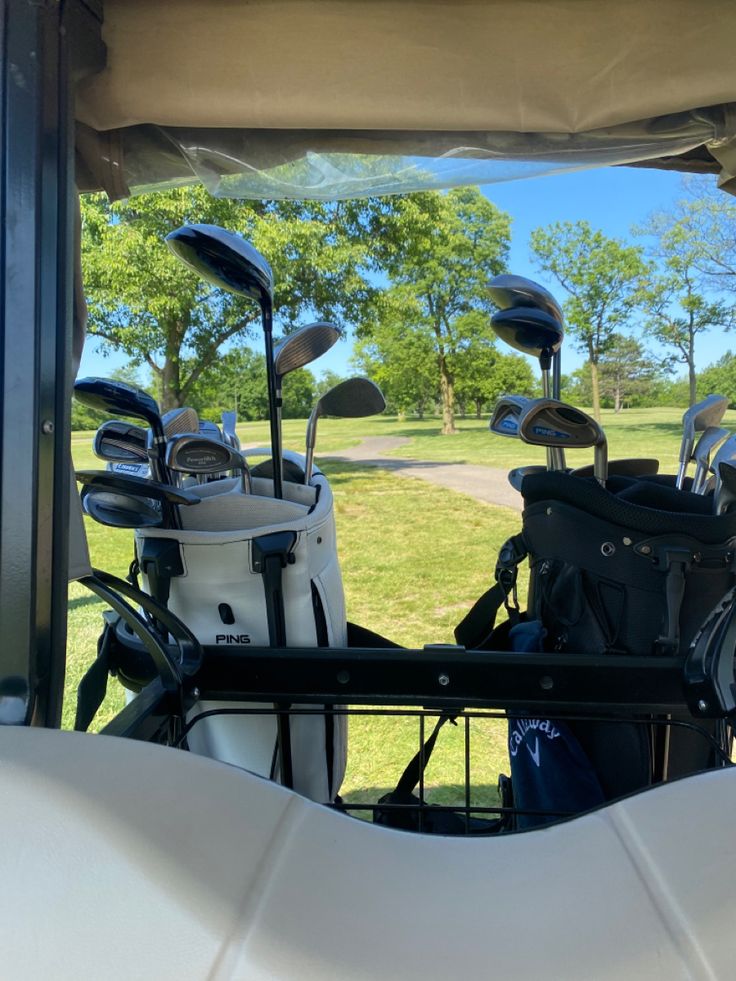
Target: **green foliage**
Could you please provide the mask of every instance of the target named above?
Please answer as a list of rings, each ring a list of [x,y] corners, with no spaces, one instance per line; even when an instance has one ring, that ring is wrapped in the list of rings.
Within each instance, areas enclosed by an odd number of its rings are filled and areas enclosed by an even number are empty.
[[[641,343],[634,338],[616,333],[611,336],[610,342],[599,364],[601,397],[604,405],[611,407],[618,412],[626,405],[640,405],[642,397],[646,397],[651,390],[654,382],[662,378],[667,369],[667,365],[646,351]]]
[[[240,420],[259,420],[268,418],[268,398],[265,356],[244,345],[228,351],[200,377],[190,390],[188,402],[203,418],[218,419],[223,411],[235,409]],[[303,368],[289,374],[283,379],[283,418],[304,418],[309,415],[315,399],[316,384],[313,374],[307,369]]]
[[[231,337],[259,337],[259,311],[252,301],[210,288],[172,256],[164,243],[165,234],[189,221],[217,224],[239,232],[268,258],[276,281],[275,316],[285,333],[294,328],[302,315],[313,314],[325,319],[354,319],[374,294],[363,274],[367,253],[363,211],[370,211],[370,204],[350,205],[289,202],[242,202],[212,198],[200,185],[138,197],[111,204],[100,194],[83,199],[83,264],[89,308],[89,332],[127,353],[135,366],[145,364],[152,370],[163,410],[191,402],[193,388],[218,357],[220,350]]]
[[[454,432],[454,386],[463,355],[481,334],[492,309],[487,289],[489,280],[504,269],[509,244],[510,219],[473,187],[452,190],[446,194],[427,192],[389,200],[381,204],[371,228],[375,268],[384,272],[390,284],[376,304],[374,316],[361,326],[359,336],[363,342],[357,354],[362,363],[375,372],[380,362],[382,374],[374,379],[385,386],[396,407],[425,406],[439,387],[443,412],[443,433]]]
[[[714,280],[714,271],[706,272],[713,265],[710,257],[711,243],[702,237],[704,230],[694,218],[702,213],[703,202],[681,202],[673,211],[656,213],[640,231],[656,239],[650,253],[661,262],[662,272],[651,278],[642,294],[646,315],[645,330],[671,352],[674,360],[687,366],[689,383],[689,404],[693,404],[697,397],[695,349],[697,337],[717,326],[728,331],[736,321],[733,305],[708,296],[708,287]],[[734,268],[734,285],[736,281],[736,268]],[[736,247],[733,255],[736,262]]]
[[[729,350],[714,364],[707,367],[697,378],[697,398],[701,399],[707,395],[716,393],[729,397],[731,407],[736,405],[736,354]]]
[[[584,220],[576,223],[565,222],[534,230],[531,235],[531,246],[538,268],[552,275],[569,294],[564,306],[566,325],[579,350],[587,354],[590,367],[594,413],[599,416],[600,410],[597,365],[611,344],[613,335],[629,326],[637,307],[642,280],[648,270],[639,247],[627,245],[621,240],[607,237]]]

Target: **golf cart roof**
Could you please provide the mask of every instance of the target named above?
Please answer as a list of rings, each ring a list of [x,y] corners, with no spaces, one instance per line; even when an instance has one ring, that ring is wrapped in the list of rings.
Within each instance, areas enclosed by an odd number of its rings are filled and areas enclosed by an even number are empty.
[[[86,0],[101,22],[106,54],[77,88],[77,177],[82,189],[104,189],[114,198],[144,189],[200,180],[218,196],[334,198],[504,180],[590,166],[632,164],[716,174],[726,190],[736,186],[736,77],[731,69],[736,28],[736,5],[729,0],[539,0],[530,4],[511,0],[265,0],[259,3],[202,0]]]

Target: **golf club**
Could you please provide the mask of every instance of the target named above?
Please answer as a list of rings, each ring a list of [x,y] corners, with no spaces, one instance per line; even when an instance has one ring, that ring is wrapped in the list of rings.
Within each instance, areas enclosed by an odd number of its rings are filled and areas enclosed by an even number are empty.
[[[316,322],[304,326],[284,338],[274,349],[274,370],[279,432],[281,438],[282,414],[282,394],[283,378],[289,373],[299,369],[314,361],[331,348],[340,336],[340,332],[336,326],[328,322]],[[283,471],[283,464],[279,460],[279,468]]]
[[[108,420],[101,425],[95,434],[93,442],[93,452],[99,458],[109,463],[113,462],[136,463],[144,462],[148,466],[147,439],[147,431],[133,424],[118,420]]]
[[[164,527],[180,529],[181,525],[176,505],[194,505],[200,503],[200,498],[189,491],[177,488],[172,485],[107,471],[82,470],[76,472],[76,479],[81,483],[115,493],[124,493],[147,501],[151,500],[161,502],[164,516]]]
[[[380,388],[373,382],[363,377],[353,377],[340,383],[321,396],[317,401],[309,417],[306,433],[306,461],[304,477],[304,483],[308,484],[311,477],[316,439],[317,423],[320,416],[329,415],[341,418],[359,418],[378,414],[384,411],[386,403]]]
[[[221,426],[223,438],[225,442],[236,450],[240,450],[240,441],[236,433],[237,415],[236,411],[223,411],[221,418]]]
[[[216,474],[229,470],[241,470],[241,489],[243,493],[252,493],[251,480],[248,466],[243,455],[232,447],[223,442],[200,435],[192,434],[179,434],[170,439],[167,446],[166,457],[167,467],[174,472],[199,475]]]
[[[594,474],[600,485],[605,486],[607,474],[607,440],[601,427],[592,417],[566,403],[546,398],[533,401],[520,417],[518,425],[519,437],[525,442],[536,445],[576,448],[594,446],[595,450]]]
[[[168,477],[163,461],[166,439],[157,402],[146,392],[122,382],[94,377],[87,377],[77,381],[74,386],[74,394],[79,401],[93,408],[117,415],[138,417],[146,420],[151,430],[152,445],[151,462],[153,475],[159,482],[166,483]]]
[[[514,468],[508,472],[508,480],[511,486],[520,493],[521,491],[521,485],[525,477],[531,475],[547,472],[547,467],[540,465],[527,465],[520,467]]]
[[[718,466],[718,491],[714,499],[715,509],[715,514],[719,515],[727,513],[736,502],[736,466],[730,463],[722,462]]]
[[[542,286],[527,278],[511,274],[501,274],[491,281],[489,291],[492,298],[501,311],[516,307],[537,308],[547,313],[561,325],[565,325],[562,308],[552,294]],[[555,354],[553,364],[552,397],[560,400],[561,365],[561,347]]]
[[[215,225],[196,224],[182,227],[166,236],[167,245],[177,257],[207,281],[222,289],[251,298],[259,304],[264,332],[272,455],[275,461],[273,476],[274,497],[279,498],[283,496],[280,462],[281,449],[273,356],[272,322],[273,318],[273,274],[266,260],[255,248],[238,236]]]
[[[703,432],[710,427],[718,426],[728,406],[728,398],[720,395],[709,395],[704,399],[687,409],[682,417],[683,433],[679,455],[679,464],[676,482],[677,489],[682,488],[687,469],[692,456],[696,432]]]
[[[123,493],[112,492],[85,483],[80,493],[83,510],[95,520],[103,525],[120,528],[159,527],[163,525],[163,516],[160,502]]]
[[[710,459],[712,451],[729,436],[729,431],[723,428],[715,427],[708,427],[701,436],[693,451],[692,458],[696,463],[696,469],[691,488],[691,492],[700,493],[705,483],[710,465]]]
[[[550,368],[553,358],[560,349],[564,335],[563,323],[544,310],[533,307],[516,306],[496,313],[491,317],[491,324],[494,330],[503,341],[515,349],[538,358],[542,375],[543,396],[550,399]],[[547,463],[549,469],[565,469],[564,453],[553,453],[554,447],[547,447]]]
[[[179,407],[169,411],[162,416],[162,422],[167,439],[175,435],[182,433],[192,433],[198,430],[199,422],[197,413],[192,407]]]
[[[715,476],[714,491],[714,509],[716,506],[721,490],[720,465],[724,463],[732,464],[736,459],[736,433],[723,442],[714,457],[710,468]],[[701,493],[705,494],[708,490],[708,482],[704,480]]]
[[[518,421],[521,414],[531,403],[532,399],[517,395],[504,395],[497,400],[489,423],[489,429],[496,434],[507,437],[518,438]]]

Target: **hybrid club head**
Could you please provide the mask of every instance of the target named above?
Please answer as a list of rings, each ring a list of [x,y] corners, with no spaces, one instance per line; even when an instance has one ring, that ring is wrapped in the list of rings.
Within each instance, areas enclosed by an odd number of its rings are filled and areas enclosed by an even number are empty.
[[[532,307],[513,307],[493,314],[491,324],[495,332],[507,344],[514,349],[539,358],[544,378],[548,387],[548,374],[552,357],[560,348],[564,335],[563,323],[543,310]]]
[[[273,481],[274,497],[282,498],[281,443],[274,363],[272,330],[274,285],[272,271],[267,261],[254,247],[235,234],[217,226],[205,224],[195,224],[181,227],[166,237],[167,245],[176,256],[205,280],[222,289],[254,299],[260,306],[264,332],[272,454],[275,462]]]
[[[219,474],[225,471],[234,470],[241,470],[242,478],[241,488],[244,493],[251,493],[251,482],[248,466],[243,455],[232,447],[221,441],[196,434],[179,434],[170,439],[167,446],[166,459],[168,468],[174,472],[199,475]]]
[[[552,294],[545,288],[539,284],[525,277],[511,274],[501,274],[493,278],[489,286],[489,292],[494,303],[502,310],[518,307],[542,309],[561,324],[564,320],[562,308]]]
[[[729,398],[719,395],[709,395],[704,399],[687,409],[682,417],[683,433],[679,456],[679,464],[676,482],[677,489],[682,488],[688,465],[692,456],[696,432],[702,432],[711,427],[717,427],[723,417],[728,406]]]
[[[304,481],[308,485],[311,476],[316,440],[317,422],[320,416],[327,415],[343,418],[360,418],[382,413],[386,406],[385,399],[380,389],[374,382],[362,377],[353,377],[340,383],[321,396],[316,403],[308,420],[306,435],[306,461]]]
[[[132,463],[137,464],[142,462],[148,465],[147,441],[147,431],[126,421],[112,419],[105,422],[100,426],[95,434],[93,442],[93,452],[99,458],[109,463]]]
[[[691,488],[693,493],[700,493],[705,483],[710,465],[710,460],[713,450],[729,436],[729,431],[719,427],[708,427],[702,434],[693,451],[692,458],[696,464],[696,468]]]
[[[164,523],[161,503],[151,499],[146,499],[119,492],[113,492],[87,484],[82,487],[80,495],[84,512],[103,525],[119,528],[161,527]]]
[[[491,281],[489,291],[492,299],[501,310],[517,307],[536,308],[546,312],[560,324],[564,326],[564,316],[561,306],[551,293],[538,283],[524,277],[510,274],[501,274]],[[560,399],[561,367],[561,349],[557,350],[553,360],[552,398]]]
[[[528,465],[520,467],[514,468],[508,472],[508,480],[511,486],[520,493],[521,487],[524,478],[530,475],[538,474],[546,472],[547,468],[541,465]]]
[[[533,401],[520,417],[518,425],[519,435],[522,441],[535,445],[570,448],[595,447],[594,474],[599,483],[604,487],[607,475],[607,440],[601,427],[592,417],[568,404],[557,400],[543,398]]]
[[[138,417],[146,420],[151,430],[153,445],[152,466],[154,475],[160,482],[165,482],[167,476],[163,462],[163,456],[166,439],[157,402],[145,391],[122,382],[94,377],[87,377],[77,381],[74,386],[75,397],[81,402],[93,408],[117,415]]]

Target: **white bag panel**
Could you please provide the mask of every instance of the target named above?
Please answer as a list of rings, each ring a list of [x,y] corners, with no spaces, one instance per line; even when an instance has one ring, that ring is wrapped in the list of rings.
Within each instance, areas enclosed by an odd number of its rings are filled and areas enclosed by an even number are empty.
[[[736,810],[736,770],[720,770],[674,782],[558,826],[495,838],[448,838],[402,833],[345,817],[241,771],[184,752],[129,740],[37,729],[0,729],[0,854],[4,976],[33,979],[164,977],[272,979],[310,981],[392,978],[421,981],[451,977],[588,980],[629,979],[731,978],[736,957],[733,815]]]
[[[328,482],[319,475],[308,488],[285,482],[285,493],[305,503],[258,496],[272,491],[271,480],[255,479],[253,495],[241,495],[237,480],[223,480],[191,488],[203,498],[201,504],[181,509],[182,516],[200,514],[198,526],[192,518],[185,530],[139,529],[136,533],[138,551],[147,537],[179,540],[184,574],[171,579],[168,606],[205,645],[270,646],[263,576],[253,571],[252,539],[285,529],[297,533],[292,562],[281,571],[287,646],[316,648],[318,641],[312,592],[313,581],[324,610],[329,646],[344,646],[347,641],[345,602],[336,549],[333,500]],[[218,715],[197,722],[188,739],[192,752],[210,756],[267,777],[271,773],[275,732],[274,717]],[[333,730],[332,781],[326,763],[326,722],[323,716],[293,716],[291,724],[294,789],[316,801],[326,801],[339,791],[347,763],[347,718],[335,717]],[[218,607],[228,604],[235,622],[224,624]],[[236,708],[244,702],[207,703],[208,707]],[[256,515],[270,524],[251,526],[248,521]],[[150,592],[147,576],[142,575],[143,588]],[[210,517],[200,518],[205,507]],[[240,520],[244,527],[229,527]]]

